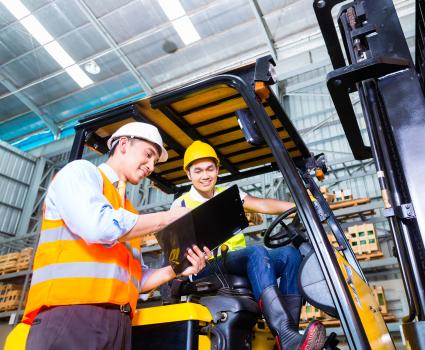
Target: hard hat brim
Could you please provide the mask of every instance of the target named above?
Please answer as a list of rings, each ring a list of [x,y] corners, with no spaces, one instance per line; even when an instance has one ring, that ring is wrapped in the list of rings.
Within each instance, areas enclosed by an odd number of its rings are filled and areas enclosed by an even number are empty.
[[[145,138],[132,136],[128,135],[119,135],[121,136],[114,137],[110,137],[107,142],[107,146],[110,151],[114,142],[117,140],[122,137],[126,137],[130,139],[137,139],[145,141],[155,145],[156,149],[160,151],[160,155],[158,161],[158,163],[166,162],[168,159],[168,153],[165,148],[161,145],[151,140]]]

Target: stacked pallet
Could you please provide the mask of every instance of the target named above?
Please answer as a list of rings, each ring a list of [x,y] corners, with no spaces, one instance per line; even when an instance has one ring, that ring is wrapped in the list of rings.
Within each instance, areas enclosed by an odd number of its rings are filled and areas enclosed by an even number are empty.
[[[377,236],[375,228],[373,224],[364,224],[360,225],[356,225],[348,227],[348,236],[350,244],[354,252],[359,260],[379,258],[383,256],[383,254],[380,250]]]
[[[26,248],[22,250],[21,249],[20,254],[17,260],[17,271],[21,271],[29,269],[30,260],[32,255],[33,249],[34,248]]]
[[[338,202],[345,201],[349,201],[353,199],[352,194],[350,189],[343,189],[335,191],[334,190],[335,197],[335,201]]]
[[[21,252],[12,252],[14,253],[9,253],[4,255],[0,255],[0,274],[5,274],[15,272],[17,267],[17,261],[19,257],[20,253]]]
[[[14,284],[3,284],[1,285],[0,286],[0,311],[10,311],[18,309],[20,299],[22,292],[22,286]]]
[[[369,260],[383,257],[384,256],[382,252],[379,247],[378,240],[375,229],[373,224],[364,224],[358,225],[350,226],[345,234],[346,237],[356,256],[357,260]],[[328,234],[328,238],[330,242],[336,249],[339,245],[335,238],[334,234]]]
[[[372,224],[364,224],[362,225],[358,225],[350,226],[347,232],[345,232],[345,236],[350,244],[351,247],[358,260],[369,260],[373,259],[382,258],[384,255],[379,248],[378,239],[375,228]],[[328,234],[328,238],[332,245],[336,248],[339,246],[333,234]]]
[[[4,255],[0,255],[0,273],[1,275],[29,269],[29,264],[31,257],[33,249],[31,248],[26,248],[19,252],[9,253]]]
[[[379,307],[380,311],[384,316],[389,314],[387,303],[385,296],[384,289],[382,286],[378,286],[374,285],[372,288],[375,299]]]

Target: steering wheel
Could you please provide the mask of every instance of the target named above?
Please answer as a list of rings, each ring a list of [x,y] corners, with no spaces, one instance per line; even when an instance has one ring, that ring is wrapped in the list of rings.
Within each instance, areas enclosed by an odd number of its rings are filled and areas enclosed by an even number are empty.
[[[289,244],[297,238],[302,240],[300,241],[306,241],[306,237],[303,233],[305,229],[299,227],[302,225],[297,214],[295,215],[293,219],[289,224],[285,224],[284,220],[291,215],[297,212],[296,207],[292,207],[294,208],[289,209],[278,216],[271,224],[267,229],[264,236],[264,245],[269,248],[276,248],[284,246]],[[281,226],[280,230],[273,233],[272,232],[279,223]]]

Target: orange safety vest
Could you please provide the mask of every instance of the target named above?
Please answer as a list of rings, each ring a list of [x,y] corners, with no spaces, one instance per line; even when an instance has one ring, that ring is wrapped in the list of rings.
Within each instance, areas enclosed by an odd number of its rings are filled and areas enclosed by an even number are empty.
[[[109,303],[121,305],[128,303],[131,305],[133,316],[139,294],[139,288],[142,276],[140,248],[142,239],[136,239],[123,243],[118,242],[111,247],[101,244],[87,244],[80,236],[73,234],[62,220],[48,220],[43,216],[40,238],[34,260],[32,281],[24,314],[23,322],[30,325],[41,309],[53,306],[83,304]],[[121,207],[119,194],[107,177],[99,170],[103,178],[103,194],[115,210]],[[137,214],[135,209],[127,199],[124,208]]]

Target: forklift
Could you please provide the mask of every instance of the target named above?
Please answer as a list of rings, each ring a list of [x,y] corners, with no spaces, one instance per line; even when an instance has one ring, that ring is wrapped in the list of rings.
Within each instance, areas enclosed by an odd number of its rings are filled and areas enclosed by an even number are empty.
[[[268,55],[249,65],[208,77],[178,88],[84,118],[76,127],[76,134],[69,161],[82,158],[86,146],[101,153],[107,153],[106,141],[115,130],[125,123],[139,121],[153,124],[159,128],[170,158],[166,163],[160,164],[150,178],[158,189],[177,196],[186,190],[186,175],[182,168],[184,150],[195,140],[207,142],[215,148],[222,165],[220,182],[225,183],[272,171],[280,171],[297,207],[282,214],[271,224],[264,237],[265,245],[271,248],[289,244],[297,246],[304,257],[300,270],[298,282],[304,298],[312,305],[340,319],[350,349],[396,349],[367,281],[338,221],[321,193],[314,177],[322,180],[326,172],[326,162],[323,154],[313,155],[308,149],[270,87],[275,83],[274,60]],[[172,299],[164,300],[164,305],[139,308],[133,320],[133,349],[269,349],[273,347],[273,340],[261,318],[258,307],[252,297],[248,281],[236,276],[212,276],[196,281],[176,281],[171,288]],[[337,342],[333,333],[328,339],[325,349],[337,349]],[[339,245],[336,249],[328,239],[325,224]],[[295,210],[297,215],[290,224],[284,224]],[[231,288],[224,288],[223,278]],[[298,229],[300,221],[304,228]],[[279,224],[280,230],[273,230]]]
[[[170,160],[159,165],[150,178],[161,191],[178,195],[185,190],[186,176],[182,168],[184,150],[196,139],[213,145],[222,165],[220,182],[225,183],[272,171],[280,171],[291,193],[296,206],[297,217],[289,224],[284,223],[295,210],[291,209],[276,218],[265,234],[264,243],[271,248],[294,243],[304,256],[299,275],[299,286],[305,299],[312,305],[339,319],[351,349],[391,349],[395,348],[372,292],[339,223],[320,191],[314,177],[322,179],[327,170],[323,153],[315,156],[311,154],[271,89],[274,79],[274,60],[268,55],[249,65],[200,80],[188,85],[159,94],[85,118],[76,127],[76,134],[69,161],[81,158],[86,147],[101,153],[107,153],[106,141],[115,130],[125,123],[139,121],[153,124],[160,129]],[[250,292],[249,282],[237,276],[224,276],[233,293],[224,293],[219,276],[212,275],[194,282],[186,281],[173,283],[171,289],[174,303],[138,309],[133,320],[133,349],[272,349],[273,339],[260,319],[259,309]],[[329,241],[324,225],[333,233],[338,243],[337,250]],[[331,336],[326,347],[336,349],[335,337]],[[303,230],[293,229],[299,226],[298,221],[303,223]],[[281,226],[280,230],[274,230],[274,226]]]
[[[69,161],[79,159],[93,151],[103,154],[109,152],[105,141],[122,125],[136,120],[158,126],[170,158],[159,166],[149,178],[156,187],[167,193],[178,195],[187,189],[187,179],[182,167],[185,149],[196,139],[214,146],[222,166],[219,181],[225,183],[279,170],[297,206],[276,218],[265,233],[264,244],[271,249],[288,244],[298,247],[303,255],[298,281],[304,298],[312,305],[339,319],[350,349],[367,350],[396,349],[369,285],[337,219],[320,191],[315,178],[322,181],[327,171],[324,155],[310,152],[272,90],[275,83],[274,62],[270,55],[251,64],[202,79],[189,84],[83,118],[75,127],[76,133]],[[315,0],[313,4],[335,71],[328,74],[327,85],[356,160],[374,157],[388,217],[393,234],[409,305],[409,314],[403,321],[403,332],[409,349],[425,349],[424,307],[425,251],[425,221],[420,178],[424,165],[419,147],[424,144],[420,136],[425,133],[423,91],[409,53],[391,0],[358,0],[342,7],[338,19],[348,63],[346,63],[333,22],[331,9],[342,0]],[[139,306],[133,319],[132,349],[173,349],[262,350],[273,348],[274,340],[263,321],[246,279],[218,273],[193,282],[180,280],[172,281],[170,295],[157,305],[146,303]],[[360,94],[371,146],[365,146],[349,96],[355,90]],[[336,335],[330,334],[324,349],[337,349]],[[334,235],[337,246],[331,244],[327,233]],[[388,45],[393,52],[385,52]]]

